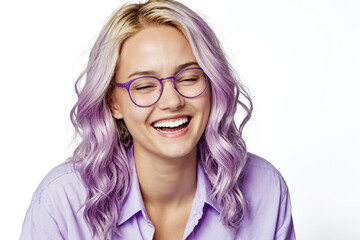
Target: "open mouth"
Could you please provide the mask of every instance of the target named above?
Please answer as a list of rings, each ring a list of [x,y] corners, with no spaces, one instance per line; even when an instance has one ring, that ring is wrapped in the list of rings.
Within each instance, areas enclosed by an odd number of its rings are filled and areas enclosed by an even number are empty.
[[[184,117],[182,118],[170,120],[164,120],[153,123],[152,126],[157,130],[163,132],[177,132],[182,130],[186,128],[188,125],[191,119],[190,117]]]

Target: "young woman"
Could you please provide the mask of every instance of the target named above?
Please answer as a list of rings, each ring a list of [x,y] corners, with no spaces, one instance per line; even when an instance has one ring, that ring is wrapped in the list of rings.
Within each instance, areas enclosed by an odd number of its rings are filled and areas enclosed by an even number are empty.
[[[221,49],[218,40],[208,25],[194,12],[180,3],[174,1],[154,0],[145,3],[126,5],[116,11],[102,30],[90,54],[88,66],[77,82],[78,100],[71,113],[73,123],[81,141],[68,162],[57,167],[46,176],[35,193],[24,222],[21,239],[234,239],[295,239],[292,221],[289,195],[287,187],[279,172],[270,164],[261,158],[247,152],[242,136],[242,129],[250,117],[252,109],[251,101],[243,86],[238,82]],[[233,119],[238,104],[245,117],[238,129]],[[80,82],[85,77],[85,83]]]

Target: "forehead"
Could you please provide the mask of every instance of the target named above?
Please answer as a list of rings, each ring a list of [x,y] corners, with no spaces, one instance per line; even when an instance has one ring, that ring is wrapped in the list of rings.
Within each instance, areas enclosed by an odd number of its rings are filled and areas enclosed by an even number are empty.
[[[196,61],[190,45],[189,43],[182,33],[175,28],[170,26],[150,26],[143,29],[125,41],[121,50],[118,69],[120,75],[126,75],[134,71],[155,71],[160,73],[158,74],[164,74],[174,69],[180,65],[190,61]]]

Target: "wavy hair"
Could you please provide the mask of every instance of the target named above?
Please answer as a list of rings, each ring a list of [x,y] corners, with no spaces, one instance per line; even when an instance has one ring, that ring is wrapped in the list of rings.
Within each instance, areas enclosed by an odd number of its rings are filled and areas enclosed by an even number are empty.
[[[233,231],[237,231],[246,211],[246,204],[241,189],[241,180],[247,157],[247,151],[245,143],[242,137],[242,131],[252,112],[252,104],[248,93],[243,85],[237,80],[237,76],[227,61],[216,35],[205,21],[197,14],[189,8],[178,2],[170,0],[151,0],[145,3],[124,5],[112,15],[101,31],[90,53],[89,60],[87,66],[76,82],[75,88],[78,99],[71,112],[71,120],[75,128],[76,136],[80,137],[80,142],[73,154],[71,161],[77,163],[82,180],[88,191],[88,195],[84,207],[84,216],[94,236],[104,239],[110,239],[113,234],[118,234],[116,223],[119,211],[129,191],[131,178],[130,168],[127,155],[132,145],[132,138],[123,121],[113,118],[107,102],[107,98],[112,89],[111,84],[119,62],[119,57],[123,43],[130,37],[149,25],[168,25],[176,28],[186,37],[199,64],[209,78],[212,92],[212,104],[210,116],[204,133],[197,145],[198,153],[198,160],[203,167],[211,186],[212,197],[221,205],[221,216],[223,224]],[[234,118],[238,105],[243,116],[241,123],[237,127]]]

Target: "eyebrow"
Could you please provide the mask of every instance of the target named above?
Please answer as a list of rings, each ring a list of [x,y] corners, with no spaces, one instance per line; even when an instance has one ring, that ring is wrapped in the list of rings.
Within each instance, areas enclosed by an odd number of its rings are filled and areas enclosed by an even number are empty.
[[[137,71],[133,73],[128,76],[128,79],[138,75],[141,76],[151,75],[152,76],[156,75],[156,71],[150,70],[148,71]],[[193,62],[188,62],[180,65],[176,67],[174,74],[175,74],[182,70],[191,66],[195,65],[199,66],[197,62],[195,62],[191,61]]]

